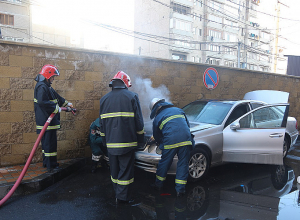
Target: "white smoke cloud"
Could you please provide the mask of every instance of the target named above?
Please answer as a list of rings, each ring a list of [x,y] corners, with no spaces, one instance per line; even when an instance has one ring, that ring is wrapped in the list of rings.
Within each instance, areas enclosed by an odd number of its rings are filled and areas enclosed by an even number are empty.
[[[150,121],[150,113],[149,105],[152,99],[155,98],[163,98],[168,102],[170,102],[170,92],[167,87],[163,84],[156,88],[153,88],[151,79],[145,78],[147,79],[143,79],[139,77],[138,77],[134,79],[134,81],[133,86],[129,89],[132,91],[138,94],[140,102],[143,115],[144,121]]]

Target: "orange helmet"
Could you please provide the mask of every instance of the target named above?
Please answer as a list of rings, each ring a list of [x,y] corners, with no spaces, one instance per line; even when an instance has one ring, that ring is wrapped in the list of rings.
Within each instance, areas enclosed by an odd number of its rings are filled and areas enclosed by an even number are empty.
[[[131,83],[130,77],[124,72],[123,71],[119,71],[112,79],[111,81],[115,79],[119,79],[123,81],[127,88],[132,86]]]
[[[38,73],[42,75],[47,79],[48,79],[53,76],[58,76],[60,75],[58,70],[57,67],[56,67],[52,65],[48,64],[44,66],[43,67],[40,73]]]

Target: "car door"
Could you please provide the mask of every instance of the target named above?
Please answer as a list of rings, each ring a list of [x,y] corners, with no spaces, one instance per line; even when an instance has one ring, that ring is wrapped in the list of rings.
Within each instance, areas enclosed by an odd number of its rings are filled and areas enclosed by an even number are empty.
[[[250,163],[283,165],[283,144],[284,140],[286,123],[288,115],[289,104],[277,104],[275,105],[269,105],[257,108],[249,112],[232,123],[223,130],[223,162],[235,162]],[[273,113],[277,112],[275,120]]]

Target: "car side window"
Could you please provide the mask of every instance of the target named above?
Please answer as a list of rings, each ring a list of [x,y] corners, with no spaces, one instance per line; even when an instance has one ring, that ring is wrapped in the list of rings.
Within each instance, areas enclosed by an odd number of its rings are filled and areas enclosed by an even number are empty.
[[[251,103],[252,110],[253,109],[257,109],[255,108],[261,107],[264,105],[260,103]]]
[[[277,107],[270,106],[265,108],[259,109],[248,115],[242,118],[239,122],[240,124],[240,128],[267,128],[265,129],[276,128],[281,127],[284,116],[284,112],[286,107],[284,105],[284,109],[280,109]]]
[[[231,113],[226,122],[224,127],[228,126],[230,124],[237,119],[248,112],[250,110],[248,110],[249,108],[247,104],[243,104],[238,106],[237,106]]]

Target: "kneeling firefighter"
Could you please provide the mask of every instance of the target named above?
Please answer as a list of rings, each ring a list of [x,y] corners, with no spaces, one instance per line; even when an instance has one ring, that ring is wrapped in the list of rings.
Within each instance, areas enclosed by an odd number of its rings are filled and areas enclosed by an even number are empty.
[[[89,142],[92,152],[92,165],[91,170],[93,174],[96,170],[98,166],[104,166],[105,162],[104,161],[104,155],[107,156],[107,149],[103,144],[102,139],[100,135],[100,129],[99,118],[98,118],[93,122],[91,123],[90,128],[89,138]]]
[[[156,180],[153,186],[157,189],[161,189],[166,178],[167,172],[172,162],[175,155],[177,154],[178,158],[175,183],[176,185],[175,187],[178,197],[185,195],[185,187],[189,173],[188,172],[189,169],[188,164],[190,155],[190,151],[194,145],[194,141],[191,133],[190,132],[190,128],[189,122],[183,110],[174,106],[174,105],[165,101],[165,99],[154,98],[149,105],[151,112],[150,118],[153,119],[153,136],[162,152],[161,160],[159,162],[156,173]]]

